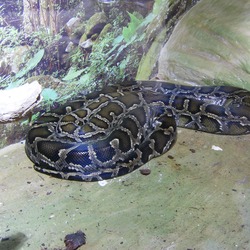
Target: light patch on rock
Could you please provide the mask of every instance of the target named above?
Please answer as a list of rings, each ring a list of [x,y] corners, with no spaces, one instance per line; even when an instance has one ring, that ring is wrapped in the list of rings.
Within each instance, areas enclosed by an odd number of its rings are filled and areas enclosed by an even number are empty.
[[[217,151],[223,151],[223,149],[222,148],[218,146],[212,145],[211,149]]]

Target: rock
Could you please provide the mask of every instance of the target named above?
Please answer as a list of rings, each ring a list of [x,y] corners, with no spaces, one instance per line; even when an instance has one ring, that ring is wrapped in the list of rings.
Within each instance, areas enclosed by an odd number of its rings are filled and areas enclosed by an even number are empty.
[[[70,40],[65,50],[66,54],[70,52],[78,45],[82,48],[86,49],[90,49],[100,33],[101,33],[107,23],[107,19],[106,15],[102,12],[99,12],[95,14],[87,21],[86,25],[85,23],[81,23],[80,19],[75,17],[70,19],[65,26],[65,29]]]
[[[3,123],[0,122],[0,148],[1,148],[24,139],[26,134],[29,127],[29,123],[27,117],[29,112],[28,110],[24,113],[20,112],[20,117],[13,121],[9,122],[6,121]],[[26,80],[26,83],[30,83],[24,85],[28,87],[27,88],[25,94],[26,98],[29,98],[28,95],[31,95],[30,100],[29,100],[32,104],[31,100],[35,100],[37,95],[33,89],[36,84],[38,92],[40,91],[39,85],[41,85],[43,90],[47,88],[52,89],[61,95],[62,90],[66,89],[71,87],[60,80],[48,75],[40,75],[38,76],[33,76]],[[39,105],[31,107],[32,105],[31,103],[30,110],[32,114],[39,115],[39,111],[43,111],[51,108],[54,104],[46,102],[43,98],[39,104]],[[2,110],[3,111],[2,107],[10,104],[2,103],[2,99],[0,96],[0,104],[1,102],[0,109],[2,114]],[[21,91],[23,92],[22,88],[12,89],[13,92],[15,90],[20,95]],[[16,104],[16,108],[21,108],[20,104]],[[38,96],[37,105],[40,100]],[[69,91],[74,92],[73,88],[72,91],[70,89]],[[33,92],[34,96],[31,96]],[[33,87],[29,87],[33,85]],[[39,84],[38,86],[37,81]]]
[[[108,32],[111,30],[112,26],[112,25],[108,23],[109,24],[106,24],[103,28],[100,33],[95,33],[88,39],[79,44],[80,47],[86,49],[91,49],[93,45],[95,42],[98,43],[98,40],[105,36],[107,33]],[[88,36],[85,36],[85,40],[87,37]]]
[[[84,49],[90,49],[91,48],[93,44],[93,40],[91,38],[89,39],[88,39],[85,41],[81,43],[79,43],[79,46]]]
[[[75,45],[77,45],[82,34],[84,33],[85,29],[85,25],[80,18],[76,17],[73,17],[67,22],[64,28],[64,30],[65,30],[69,40]]]
[[[71,18],[68,22],[67,22],[65,26],[65,30],[66,30],[69,36],[73,33],[75,28],[79,25],[80,21],[80,18],[76,17]]]
[[[76,17],[73,17],[67,22],[65,26],[65,30],[69,39],[75,44],[77,44],[82,34],[84,33],[85,27],[84,23],[82,22],[80,18]]]
[[[86,244],[86,237],[85,233],[80,230],[75,233],[70,234],[66,235],[64,241],[66,248],[66,250],[74,250],[78,249],[81,246],[85,244]]]
[[[119,0],[98,0],[98,2],[97,0],[98,4],[102,11],[108,14],[109,14],[110,10],[113,8],[118,8],[121,4]]]
[[[64,83],[60,80],[49,75],[37,75],[39,76],[34,76],[27,79],[27,82],[32,83],[30,82],[38,81],[42,88],[51,88],[58,91],[59,93],[59,89],[64,89],[66,87]]]
[[[66,47],[65,51],[66,53],[70,53],[75,47],[74,43],[71,41],[70,41]]]
[[[168,0],[160,0],[155,2],[152,13],[150,14],[152,19],[149,23],[143,35],[145,35],[144,44],[147,44],[144,48],[144,53],[139,65],[139,67],[136,78],[144,80],[151,78],[157,74],[158,68],[158,63],[159,55],[161,54],[162,48],[171,35],[174,27],[178,21],[192,6],[196,4],[197,0],[192,0],[188,1],[182,0],[175,1],[174,3],[170,4]],[[163,8],[161,6],[167,6]]]
[[[4,49],[3,48],[3,52],[0,55],[2,59],[1,61],[5,61],[4,62],[5,67],[8,69],[8,74],[15,73],[16,73],[20,70],[20,66],[23,61],[23,59],[25,56],[25,55],[29,49],[29,46],[16,46],[16,47],[9,49],[10,48]],[[1,75],[1,71],[0,73]],[[1,66],[2,68],[2,65]]]
[[[250,43],[249,26],[250,18],[249,13],[250,9],[250,5],[244,0],[235,1],[231,0],[225,1],[208,0],[202,1],[190,10],[176,26],[170,38],[161,51],[159,61],[159,78],[188,84],[207,84],[232,85],[250,90],[250,63]]]
[[[21,118],[27,115],[28,112],[36,106],[37,106],[41,99],[41,96],[40,96],[42,89],[41,85],[36,81],[34,82],[25,84],[19,87],[11,89],[4,90],[0,90],[0,123],[4,123],[9,122],[20,119]]]
[[[0,76],[6,76],[11,73],[11,66],[7,64],[4,58],[0,60]]]
[[[132,12],[137,12],[144,16],[146,16],[152,9],[152,8],[154,1],[152,0],[139,0],[135,1],[129,0],[122,1],[118,0],[98,0],[98,4],[103,12],[104,12],[108,15],[109,15],[112,9],[115,8],[119,9],[120,11],[134,13]]]
[[[155,1],[151,0],[138,0],[136,1],[126,0],[124,1],[123,2],[123,6],[126,10],[127,11],[133,13],[133,12],[137,12],[144,16],[146,16],[151,10],[152,12],[152,8]]]
[[[86,25],[85,32],[81,37],[79,42],[79,46],[86,46],[85,43],[89,38],[90,40],[94,36],[99,35],[107,23],[107,19],[106,15],[102,12],[101,12],[94,14],[88,21]]]

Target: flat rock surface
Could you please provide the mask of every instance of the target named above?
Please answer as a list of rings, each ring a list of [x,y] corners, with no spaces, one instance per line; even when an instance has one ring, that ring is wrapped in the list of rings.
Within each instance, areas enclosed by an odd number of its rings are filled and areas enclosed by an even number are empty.
[[[107,249],[111,250],[120,249],[130,250],[163,249],[250,249],[249,237],[250,233],[250,177],[249,156],[250,136],[221,136],[179,129],[178,140],[174,147],[164,155],[153,160],[142,167],[151,169],[151,174],[144,176],[138,170],[128,175],[101,183],[72,182],[53,178],[34,171],[31,163],[26,156],[24,150],[24,144],[20,143],[4,148],[0,152],[0,250],[17,249],[64,249],[63,238],[68,234],[82,230],[86,235],[86,244],[78,249],[90,249],[94,250]]]

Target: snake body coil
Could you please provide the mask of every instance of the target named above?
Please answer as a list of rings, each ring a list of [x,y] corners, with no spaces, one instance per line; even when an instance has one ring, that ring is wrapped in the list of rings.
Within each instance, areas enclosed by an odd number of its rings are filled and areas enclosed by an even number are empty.
[[[37,171],[57,177],[71,180],[90,181],[107,179],[126,174],[141,166],[153,158],[161,155],[170,149],[176,139],[176,130],[177,126],[213,133],[235,135],[246,134],[250,132],[250,92],[234,87],[196,87],[176,85],[159,81],[139,81],[121,85],[105,87],[103,90],[94,92],[64,105],[59,108],[43,114],[33,125],[29,130],[26,141],[26,154],[35,165],[34,167]]]

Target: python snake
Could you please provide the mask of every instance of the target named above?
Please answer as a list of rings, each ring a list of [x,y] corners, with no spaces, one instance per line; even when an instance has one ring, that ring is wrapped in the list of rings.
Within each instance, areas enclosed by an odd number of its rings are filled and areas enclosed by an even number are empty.
[[[153,158],[161,155],[170,149],[176,140],[176,126],[212,133],[235,135],[246,134],[250,132],[250,92],[242,89],[226,86],[213,87],[209,86],[199,87],[177,85],[160,81],[138,81],[116,86],[109,86],[80,98],[69,102],[62,106],[49,112],[44,113],[32,126],[27,135],[25,147],[27,156],[34,164],[36,170],[49,175],[69,180],[86,181],[93,181],[107,179],[127,174],[144,164]]]

